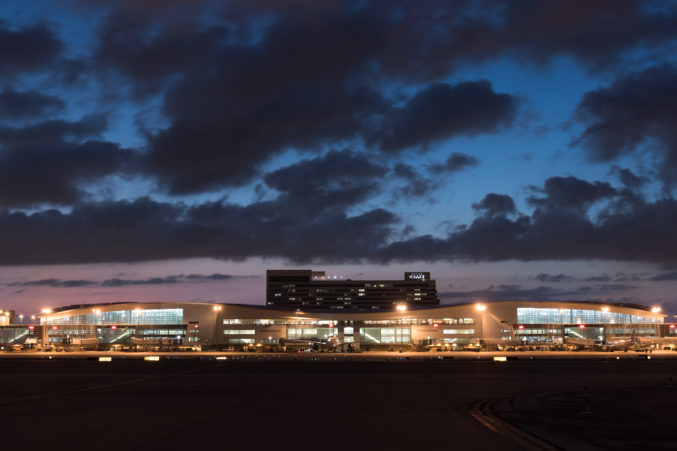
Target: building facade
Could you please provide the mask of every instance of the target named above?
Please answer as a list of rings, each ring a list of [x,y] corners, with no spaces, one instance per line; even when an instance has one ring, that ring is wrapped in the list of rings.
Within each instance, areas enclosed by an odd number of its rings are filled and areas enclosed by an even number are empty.
[[[409,308],[432,306],[439,305],[435,281],[430,279],[430,272],[405,272],[403,280],[356,280],[328,277],[323,271],[301,270],[267,270],[266,303],[268,307],[279,309],[290,309],[313,310],[322,309],[345,310],[378,310],[393,311],[398,304],[404,304]]]
[[[289,350],[310,347],[353,349],[386,349],[394,347],[442,347],[446,349],[461,349],[471,346],[544,346],[609,344],[623,346],[677,339],[675,324],[665,324],[663,313],[640,306],[570,302],[505,301],[483,304],[465,304],[412,309],[402,311],[352,312],[329,310],[284,310],[246,305],[197,303],[118,303],[71,306],[56,309],[40,317],[40,324],[0,326],[0,344],[40,343],[44,346],[64,347],[89,345],[101,349],[115,347],[172,349],[180,346],[207,349],[239,350],[248,349]]]

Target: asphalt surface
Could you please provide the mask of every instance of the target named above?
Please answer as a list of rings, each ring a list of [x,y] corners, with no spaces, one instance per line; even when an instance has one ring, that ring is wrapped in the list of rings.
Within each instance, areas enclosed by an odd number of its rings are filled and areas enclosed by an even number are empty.
[[[146,450],[187,449],[311,449],[380,449],[403,450],[433,447],[510,450],[527,448],[521,439],[501,429],[489,429],[471,414],[476,404],[494,398],[524,399],[537,393],[574,393],[588,387],[589,392],[629,386],[660,387],[677,378],[677,360],[640,360],[636,358],[621,360],[569,360],[525,359],[498,363],[487,360],[409,359],[398,356],[345,360],[327,355],[298,360],[278,359],[273,356],[230,356],[228,360],[164,358],[157,362],[130,359],[101,362],[79,358],[0,359],[0,424],[3,447],[27,446],[54,449]],[[519,419],[519,427],[539,436],[547,435],[547,426],[528,424],[540,411],[553,416],[557,403],[534,408]],[[586,441],[586,437],[566,430],[546,436],[574,449]],[[665,412],[644,409],[647,424]],[[634,404],[642,404],[642,395],[633,395]],[[509,412],[502,411],[505,420],[514,421]],[[643,443],[643,434],[636,434],[637,443]]]

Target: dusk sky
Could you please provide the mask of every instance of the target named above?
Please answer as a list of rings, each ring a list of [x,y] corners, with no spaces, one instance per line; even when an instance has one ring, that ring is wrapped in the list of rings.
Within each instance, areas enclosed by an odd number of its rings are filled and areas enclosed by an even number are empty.
[[[4,0],[0,7],[0,307],[31,314],[46,306],[113,301],[205,301],[264,304],[266,268],[312,268],[347,278],[402,278],[404,271],[431,271],[443,303],[502,300],[589,300],[660,305],[672,317],[677,305],[677,2],[629,0],[478,1],[92,0]]]

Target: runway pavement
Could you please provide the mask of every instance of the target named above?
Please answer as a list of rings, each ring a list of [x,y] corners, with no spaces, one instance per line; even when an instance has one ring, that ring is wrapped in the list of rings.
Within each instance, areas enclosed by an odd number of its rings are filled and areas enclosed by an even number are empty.
[[[473,408],[483,400],[531,393],[588,390],[640,384],[657,386],[677,377],[677,361],[669,359],[640,360],[636,357],[621,359],[523,359],[505,362],[483,360],[419,359],[387,354],[383,356],[345,358],[325,355],[294,360],[256,355],[230,355],[228,360],[167,358],[154,362],[127,358],[104,362],[84,358],[0,359],[0,423],[3,445],[56,449],[148,450],[185,449],[326,449],[330,450],[458,448],[481,449],[526,449],[523,439],[503,430],[492,430],[472,415]]]

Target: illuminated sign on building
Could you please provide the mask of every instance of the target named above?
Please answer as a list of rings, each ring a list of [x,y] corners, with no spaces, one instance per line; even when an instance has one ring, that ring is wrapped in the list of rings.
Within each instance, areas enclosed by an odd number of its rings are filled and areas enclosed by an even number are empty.
[[[428,272],[405,272],[405,279],[407,280],[426,281],[430,279],[430,273]]]

